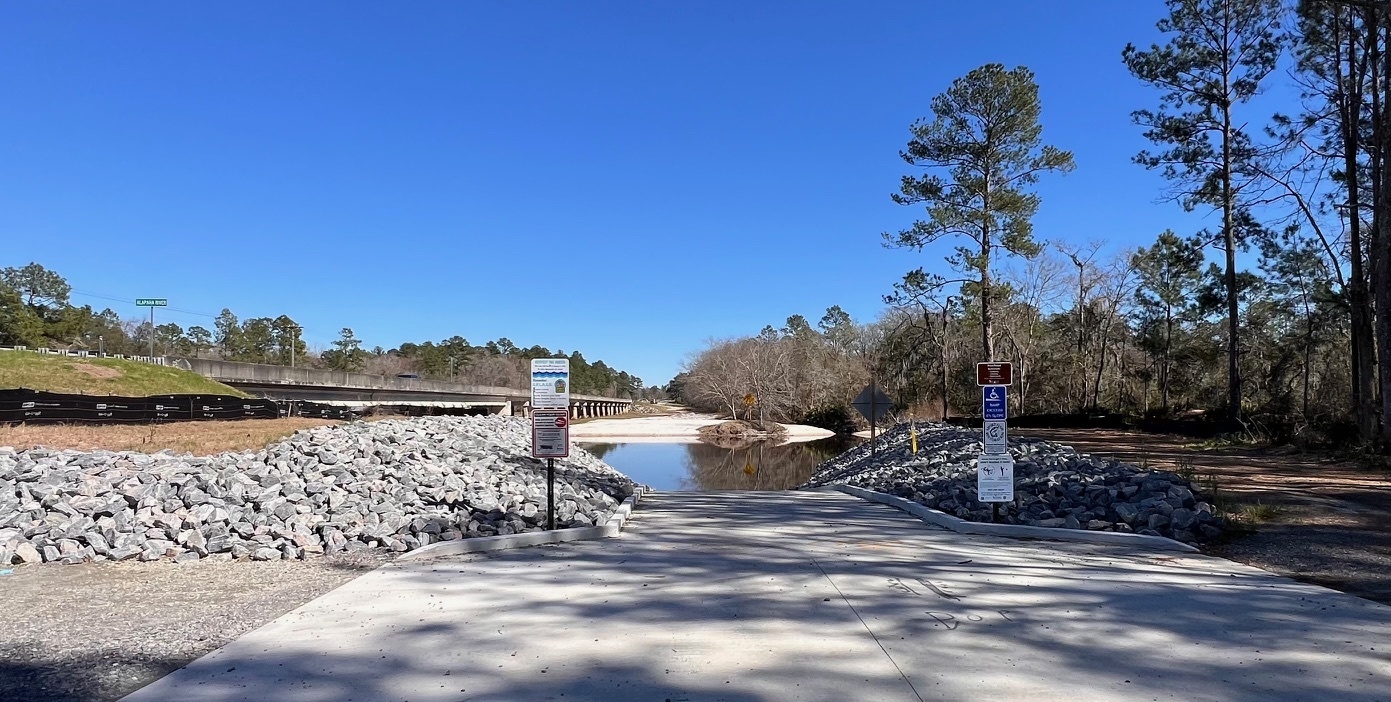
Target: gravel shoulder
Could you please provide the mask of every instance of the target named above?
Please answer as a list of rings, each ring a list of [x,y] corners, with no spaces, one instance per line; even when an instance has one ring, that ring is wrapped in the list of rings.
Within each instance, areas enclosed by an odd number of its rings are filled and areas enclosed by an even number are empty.
[[[107,702],[125,695],[387,561],[387,556],[371,552],[301,561],[237,562],[219,557],[189,563],[157,562],[103,562],[69,566],[47,565],[15,566],[11,575],[0,576],[6,611],[5,624],[0,630],[0,700],[34,702]]]
[[[1236,533],[1204,548],[1205,552],[1301,580],[1391,605],[1391,475],[1313,454],[1281,450],[1246,448],[1196,449],[1189,437],[1098,429],[1017,429],[1017,434],[1071,445],[1079,451],[1169,470],[1187,465],[1200,476],[1215,476],[1225,507],[1234,512],[1255,504],[1273,507],[1273,514],[1246,533]]]

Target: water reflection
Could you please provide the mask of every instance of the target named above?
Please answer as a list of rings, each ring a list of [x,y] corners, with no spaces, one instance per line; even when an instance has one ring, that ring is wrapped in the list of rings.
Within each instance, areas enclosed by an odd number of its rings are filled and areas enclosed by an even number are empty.
[[[635,480],[660,490],[780,490],[793,488],[805,482],[819,464],[855,446],[861,440],[850,437],[834,437],[812,442],[778,444],[762,442],[720,446],[706,443],[666,444],[658,443],[585,443],[583,447]]]

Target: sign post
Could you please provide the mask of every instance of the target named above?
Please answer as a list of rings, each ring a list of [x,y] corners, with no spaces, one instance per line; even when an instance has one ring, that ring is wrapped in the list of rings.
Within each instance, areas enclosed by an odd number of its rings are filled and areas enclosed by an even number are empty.
[[[851,403],[871,424],[871,454],[877,453],[876,436],[877,424],[890,410],[892,406],[892,400],[881,390],[877,387],[877,383],[873,381],[864,388]]]
[[[1012,384],[1012,364],[1008,362],[983,362],[977,364],[977,379],[982,391],[982,436],[983,452],[978,458],[978,500],[992,504],[992,522],[999,522],[999,502],[1013,502],[1013,462],[1008,453],[1008,386]]]
[[[554,483],[554,458],[567,458],[569,454],[570,371],[568,359],[532,359],[531,364],[531,390],[532,454],[533,458],[545,458],[547,462],[547,529],[555,530]]]
[[[160,307],[167,306],[167,298],[137,298],[135,302],[138,307],[142,306],[150,308],[150,357],[155,357],[155,308]]]

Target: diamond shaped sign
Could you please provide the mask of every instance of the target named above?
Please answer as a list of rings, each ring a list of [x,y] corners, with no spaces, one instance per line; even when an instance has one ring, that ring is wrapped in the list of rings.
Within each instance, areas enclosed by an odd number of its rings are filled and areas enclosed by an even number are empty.
[[[864,388],[851,403],[853,407],[863,415],[869,421],[876,424],[887,415],[892,408],[892,400],[873,383]]]

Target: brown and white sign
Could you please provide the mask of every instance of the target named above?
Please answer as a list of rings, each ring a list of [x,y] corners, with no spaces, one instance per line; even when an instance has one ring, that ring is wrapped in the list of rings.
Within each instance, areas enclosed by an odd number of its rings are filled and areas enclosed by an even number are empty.
[[[982,362],[977,364],[977,372],[978,386],[1007,386],[1012,384],[1012,364],[1008,362]]]

